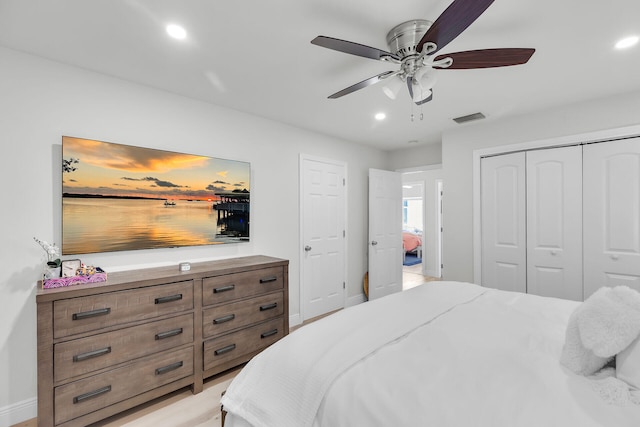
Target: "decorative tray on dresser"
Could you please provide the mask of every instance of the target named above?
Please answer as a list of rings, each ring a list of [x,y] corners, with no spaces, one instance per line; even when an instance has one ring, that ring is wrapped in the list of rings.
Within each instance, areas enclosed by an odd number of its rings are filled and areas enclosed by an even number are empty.
[[[178,266],[161,267],[110,273],[106,282],[49,289],[42,289],[41,283],[37,292],[38,388],[38,426],[84,426],[189,385],[195,394],[202,391],[204,379],[247,362],[253,356],[288,333],[288,261],[260,255],[191,264],[189,271],[179,271]]]

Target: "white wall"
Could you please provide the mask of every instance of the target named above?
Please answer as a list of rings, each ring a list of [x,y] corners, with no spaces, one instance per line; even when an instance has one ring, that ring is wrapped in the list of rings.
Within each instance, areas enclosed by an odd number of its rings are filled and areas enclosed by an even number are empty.
[[[440,143],[434,144],[427,144],[415,146],[408,148],[400,149],[388,152],[389,168],[393,170],[415,168],[420,168],[426,165],[435,165],[441,163],[442,147]]]
[[[445,192],[443,200],[443,225],[444,229],[443,258],[444,267],[443,276],[446,280],[473,281],[473,162],[473,151],[478,149],[561,137],[630,126],[640,124],[640,91],[582,103],[564,106],[542,112],[506,119],[467,125],[443,135],[442,152]]]
[[[298,159],[300,153],[347,162],[348,179],[348,297],[362,294],[362,278],[367,268],[367,174],[370,167],[384,169],[388,163],[384,152],[256,117],[9,50],[0,47],[0,137],[3,159],[0,175],[3,183],[2,200],[0,290],[0,425],[9,425],[28,418],[36,393],[36,285],[45,253],[33,240],[34,236],[47,241],[59,243],[61,239],[61,136],[66,135],[252,162],[252,203],[251,242],[247,244],[95,254],[80,257],[88,264],[98,265],[108,271],[255,254],[263,254],[289,259],[290,315],[299,313]]]

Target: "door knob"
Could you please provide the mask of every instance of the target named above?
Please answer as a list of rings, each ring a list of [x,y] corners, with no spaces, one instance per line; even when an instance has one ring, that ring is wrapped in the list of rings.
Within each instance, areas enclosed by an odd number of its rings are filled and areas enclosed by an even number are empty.
[[[375,246],[379,243],[376,241],[372,241],[371,244],[373,246]]]
[[[611,257],[610,258],[615,261],[619,259],[618,255],[613,254],[609,256]]]
[[[312,247],[308,245],[307,244],[304,248],[305,251],[307,252],[311,251]]]

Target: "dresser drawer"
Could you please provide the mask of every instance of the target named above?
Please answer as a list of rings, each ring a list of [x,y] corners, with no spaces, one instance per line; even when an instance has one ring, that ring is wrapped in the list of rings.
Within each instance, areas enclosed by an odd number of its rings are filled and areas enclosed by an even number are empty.
[[[283,292],[266,295],[206,309],[203,312],[203,335],[205,338],[224,333],[235,329],[282,315],[284,313]]]
[[[284,275],[282,267],[269,268],[206,278],[203,279],[203,305],[206,306],[220,303],[278,290],[283,289],[284,285]]]
[[[55,416],[55,424],[59,424],[108,406],[145,392],[188,376],[193,374],[193,346],[185,349],[174,351],[169,351],[141,359],[134,363],[123,367],[55,388],[54,394]]]
[[[204,342],[204,369],[207,370],[254,352],[260,351],[280,339],[284,336],[284,321],[281,317],[246,329]]]
[[[181,312],[193,308],[193,281],[187,281],[130,290],[54,301],[53,323],[54,337],[59,338],[71,335],[140,320],[151,319],[162,315]]]
[[[54,378],[56,382],[101,369],[141,357],[193,342],[194,327],[193,314],[189,314],[152,322],[137,326],[56,344],[54,348]]]

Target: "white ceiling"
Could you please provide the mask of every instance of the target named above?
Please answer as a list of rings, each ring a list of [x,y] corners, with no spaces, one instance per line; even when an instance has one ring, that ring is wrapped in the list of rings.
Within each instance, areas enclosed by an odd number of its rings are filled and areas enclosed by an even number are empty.
[[[441,71],[434,92],[434,100],[419,108],[403,93],[394,102],[382,94],[380,83],[335,100],[327,99],[328,95],[384,71],[396,69],[396,65],[353,56],[309,44],[316,35],[326,35],[386,50],[385,34],[398,23],[413,19],[435,20],[452,0],[247,0],[243,1],[181,0],[0,0],[0,45],[300,127],[387,150],[408,148],[410,140],[423,144],[440,142],[442,132],[459,126],[450,119],[480,111],[490,120],[545,109],[551,106],[591,100],[628,91],[640,91],[640,45],[624,51],[615,50],[612,45],[623,36],[640,33],[640,0],[587,1],[583,0],[496,0],[481,17],[439,53],[476,49],[509,47],[536,48],[536,52],[527,64],[496,69]],[[169,21],[184,25],[189,35],[185,42],[167,38],[164,27]],[[376,112],[386,112],[387,119],[379,123],[373,117]]]

